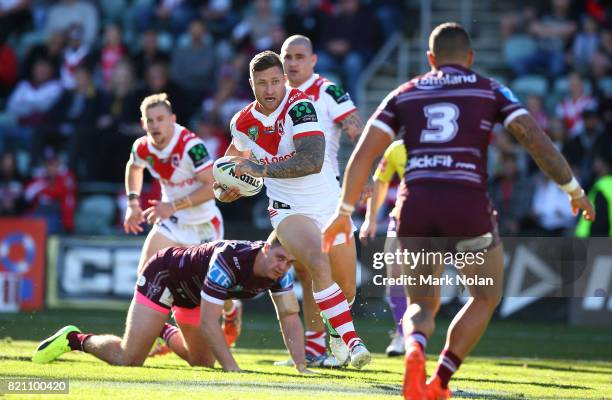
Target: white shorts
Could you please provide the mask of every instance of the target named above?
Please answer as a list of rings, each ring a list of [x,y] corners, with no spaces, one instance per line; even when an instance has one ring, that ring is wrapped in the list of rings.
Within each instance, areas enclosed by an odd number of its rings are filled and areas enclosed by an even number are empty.
[[[215,216],[209,221],[199,224],[184,224],[179,222],[174,216],[156,223],[152,230],[152,233],[160,233],[172,241],[182,245],[198,245],[204,243],[223,239],[224,234],[223,225],[223,220],[220,212],[218,209]]]
[[[317,209],[310,207],[307,209],[296,206],[291,206],[281,202],[270,200],[269,202],[268,211],[273,228],[276,229],[282,220],[291,215],[299,214],[309,218],[314,221],[318,228],[322,231],[323,229],[331,219],[335,213],[336,207],[336,201],[330,203]],[[344,235],[338,235],[334,242],[334,246],[346,243],[346,239]],[[351,218],[351,232],[355,232],[356,228]]]

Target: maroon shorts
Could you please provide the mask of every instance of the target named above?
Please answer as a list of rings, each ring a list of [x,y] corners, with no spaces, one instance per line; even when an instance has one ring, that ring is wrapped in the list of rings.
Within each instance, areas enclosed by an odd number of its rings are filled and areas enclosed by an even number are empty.
[[[397,228],[397,236],[402,238],[419,237],[438,237],[451,238],[460,240],[474,238],[490,233],[494,236],[492,245],[498,244],[499,240],[497,225],[497,214],[490,201],[486,191],[449,184],[422,183],[417,185],[413,184],[407,190],[403,184],[399,198],[400,216]]]
[[[198,325],[199,317],[200,294],[199,289],[195,284],[194,280],[184,281],[173,275],[173,257],[170,249],[165,249],[160,251],[148,260],[144,267],[142,274],[138,277],[134,299],[139,303],[166,314],[172,309],[177,321],[194,325]],[[191,314],[197,317],[195,319]]]

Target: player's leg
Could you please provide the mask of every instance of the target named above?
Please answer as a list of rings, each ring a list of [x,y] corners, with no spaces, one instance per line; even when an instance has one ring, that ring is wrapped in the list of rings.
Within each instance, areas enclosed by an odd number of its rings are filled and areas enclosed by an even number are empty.
[[[331,270],[332,270],[332,278],[340,287],[348,302],[352,305],[356,292],[356,248],[354,239],[352,237],[349,242],[346,242],[333,246],[329,254]]]
[[[326,331],[325,326],[321,318],[319,309],[313,295],[312,283],[312,279],[308,271],[304,265],[299,262],[295,262],[294,267],[302,287],[302,308],[304,316],[305,338],[305,351],[307,359],[312,360],[316,360],[325,355],[326,349]]]
[[[174,334],[170,340],[169,344],[173,351],[188,362],[192,366],[203,366],[211,368],[214,367],[215,358],[209,345],[202,331],[200,324],[200,307],[196,307],[192,309],[177,308],[175,315],[180,330],[180,334]]]
[[[425,400],[425,382],[426,376],[425,365],[426,361],[425,354],[428,339],[433,333],[435,329],[435,317],[440,307],[440,295],[439,286],[433,286],[426,284],[407,285],[407,308],[403,318],[403,330],[405,337],[405,370],[403,386],[404,399],[409,400]],[[419,280],[421,276],[430,276],[439,278],[443,270],[443,265],[424,265],[420,264],[413,269],[409,267],[404,267],[403,271],[405,275],[413,277]]]
[[[393,332],[391,343],[386,348],[385,352],[389,357],[403,355],[405,354],[403,327],[403,318],[407,308],[407,298],[405,289],[403,285],[390,285],[386,287],[387,301],[389,305],[393,319],[395,323],[395,328]],[[395,236],[389,236],[391,233],[395,233],[394,228],[388,231],[388,238],[385,243],[385,251],[388,253],[394,253],[398,247],[398,242]],[[386,265],[387,277],[392,278],[399,278],[402,274],[402,270],[401,266],[395,263],[389,263]],[[389,226],[391,227],[394,222],[392,217]]]
[[[123,338],[110,335],[92,335],[82,343],[83,350],[113,365],[119,365],[138,366],[143,364],[148,355],[150,349],[163,325],[167,318],[167,313],[155,309],[133,300],[129,309],[126,321],[126,328]]]
[[[71,351],[83,351],[89,353],[102,360],[114,365],[142,365],[148,354],[150,348],[167,317],[168,310],[156,309],[133,300],[129,309],[126,320],[126,326],[123,338],[112,335],[83,334],[75,327],[71,326],[65,327],[39,345],[33,358],[34,363],[48,363],[53,361],[62,354]]]
[[[142,247],[138,268],[138,273],[141,273],[147,261],[158,251],[165,248],[173,246],[182,246],[176,240],[172,239],[170,227],[168,227],[169,221],[165,220],[155,225],[148,234]]]
[[[329,259],[321,250],[321,230],[312,219],[298,214],[293,214],[285,217],[277,226],[276,230],[280,241],[286,249],[308,268],[313,282],[313,296],[319,308],[331,325],[338,333],[351,352],[351,363],[359,369],[370,361],[370,355],[360,338],[356,334],[348,302],[337,283],[333,281]]]
[[[492,278],[493,285],[476,285],[467,286],[472,296],[454,318],[448,329],[446,343],[444,349],[441,353],[434,375],[428,383],[428,390],[439,393],[438,398],[449,398],[448,383],[452,375],[459,367],[461,363],[478,342],[485,331],[492,316],[501,298],[503,290],[503,247],[501,243],[484,253],[484,265],[469,265],[460,270],[461,274],[467,278]]]

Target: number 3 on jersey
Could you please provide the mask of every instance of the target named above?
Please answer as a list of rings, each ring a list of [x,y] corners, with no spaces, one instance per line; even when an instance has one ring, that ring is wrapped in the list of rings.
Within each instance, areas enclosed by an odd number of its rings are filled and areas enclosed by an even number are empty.
[[[421,137],[420,141],[423,143],[444,143],[453,139],[456,135],[458,131],[457,119],[458,119],[460,113],[458,107],[451,103],[437,103],[425,106],[423,110],[426,118],[427,118],[427,125],[428,129],[421,130]]]

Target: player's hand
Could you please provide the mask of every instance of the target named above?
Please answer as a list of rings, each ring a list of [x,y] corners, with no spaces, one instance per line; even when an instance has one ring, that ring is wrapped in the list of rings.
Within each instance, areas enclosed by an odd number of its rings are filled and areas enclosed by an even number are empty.
[[[595,221],[595,211],[593,206],[585,194],[581,187],[574,192],[570,194],[570,201],[572,208],[573,214],[577,215],[579,210],[583,210],[582,214],[586,221]]]
[[[243,373],[244,371],[236,365],[237,366],[232,366],[227,368],[223,368],[224,372],[239,373]]]
[[[322,251],[325,253],[329,253],[332,247],[337,235],[344,234],[347,242],[350,242],[352,224],[351,226],[351,220],[349,215],[343,215],[336,213],[328,223],[323,230],[322,235]]]
[[[238,178],[245,173],[250,175],[254,177],[265,177],[265,169],[263,165],[259,164],[247,159],[240,157],[234,157],[231,161],[235,163],[235,173]]]
[[[296,363],[296,365],[295,367],[298,372],[302,374],[314,375],[316,373],[308,369],[305,363]]]
[[[141,225],[145,221],[141,207],[138,205],[128,205],[125,216],[124,221],[124,229],[125,233],[130,234],[128,233],[138,234],[144,231]]]
[[[150,200],[151,207],[148,207],[143,213],[144,218],[146,219],[147,223],[151,225],[157,222],[157,221],[169,218],[175,211],[175,209],[172,203],[161,202],[157,200]]]
[[[226,203],[233,202],[241,197],[240,190],[236,187],[229,187],[224,190],[219,183],[215,181],[213,184],[213,190],[215,194],[215,198],[220,201]]]
[[[368,240],[373,238],[376,236],[377,228],[377,222],[366,219],[363,223],[360,229],[359,234],[360,241],[364,244],[367,244]]]

